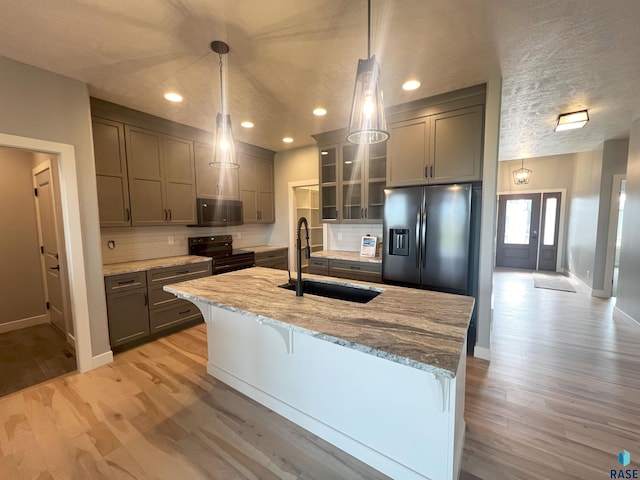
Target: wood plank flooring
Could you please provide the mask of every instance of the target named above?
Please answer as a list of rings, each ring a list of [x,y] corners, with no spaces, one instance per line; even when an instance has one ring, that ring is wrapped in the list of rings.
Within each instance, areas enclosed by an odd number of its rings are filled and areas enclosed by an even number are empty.
[[[0,398],[0,479],[119,479],[377,479],[386,477],[206,375],[206,332],[203,324],[117,355],[113,363],[85,374],[72,373]],[[468,357],[466,414],[467,430],[461,479],[609,479],[609,468],[616,468],[616,453],[623,448],[631,452],[632,468],[638,468],[640,448],[640,329],[611,319],[612,302],[590,297],[578,289],[577,293],[534,289],[531,272],[499,271],[495,273],[495,307],[491,363]]]
[[[461,479],[610,479],[610,469],[618,468],[617,453],[624,449],[631,452],[632,468],[640,468],[640,327],[611,319],[614,301],[590,297],[583,286],[574,283],[577,293],[533,288],[532,273],[524,271],[500,270],[494,273],[494,321],[492,335],[492,359],[490,363],[476,358],[468,358],[465,415],[467,430]]]

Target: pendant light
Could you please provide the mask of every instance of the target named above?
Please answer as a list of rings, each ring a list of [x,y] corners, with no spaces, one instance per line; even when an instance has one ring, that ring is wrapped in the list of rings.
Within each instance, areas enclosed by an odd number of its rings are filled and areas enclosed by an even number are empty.
[[[380,84],[380,69],[374,55],[372,56],[370,51],[371,33],[371,0],[368,0],[368,19],[367,60],[358,59],[358,64],[347,141],[356,144],[373,144],[386,141],[389,137],[386,124],[382,92]]]
[[[223,65],[222,56],[228,53],[230,49],[228,45],[222,41],[212,41],[211,46],[212,50],[219,55],[220,88],[221,104],[221,112],[217,113],[216,118],[216,132],[214,140],[213,161],[208,164],[212,167],[223,168],[238,168],[239,166],[236,160],[235,149],[235,144],[232,131],[231,119],[227,111],[225,84],[223,76]]]
[[[524,168],[524,159],[522,159],[521,168],[512,171],[513,175],[514,183],[518,185],[528,184],[532,173],[532,170]]]

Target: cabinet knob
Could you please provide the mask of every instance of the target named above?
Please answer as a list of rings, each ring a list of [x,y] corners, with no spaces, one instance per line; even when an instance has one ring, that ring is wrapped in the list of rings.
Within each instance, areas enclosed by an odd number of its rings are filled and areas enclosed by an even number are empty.
[[[125,210],[125,221],[128,222],[129,222],[131,218],[130,214],[130,210],[131,209],[127,208]]]

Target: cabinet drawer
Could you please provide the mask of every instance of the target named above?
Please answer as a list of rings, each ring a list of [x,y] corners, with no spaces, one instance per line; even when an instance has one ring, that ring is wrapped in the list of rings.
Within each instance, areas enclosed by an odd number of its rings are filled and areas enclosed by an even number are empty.
[[[342,278],[375,282],[382,282],[381,269],[381,264],[379,263],[336,260],[331,259],[329,263],[329,275]]]
[[[288,249],[284,248],[286,249],[282,249],[265,252],[255,253],[256,266],[263,266],[258,264],[259,262],[263,262],[275,259],[279,259],[286,258],[288,253]]]
[[[179,299],[172,307],[152,310],[149,314],[150,328],[151,334],[188,322],[195,321],[203,318],[199,308],[189,301]]]
[[[136,272],[124,274],[108,276],[104,278],[106,294],[129,290],[146,287],[147,284],[145,272]]]
[[[211,262],[205,262],[174,267],[169,267],[151,270],[147,271],[147,282],[149,286],[156,285],[164,285],[188,280],[205,276],[211,275],[212,271],[212,267]]]
[[[329,273],[328,259],[322,258],[318,258],[310,257],[308,264],[308,270],[310,274],[328,275]]]

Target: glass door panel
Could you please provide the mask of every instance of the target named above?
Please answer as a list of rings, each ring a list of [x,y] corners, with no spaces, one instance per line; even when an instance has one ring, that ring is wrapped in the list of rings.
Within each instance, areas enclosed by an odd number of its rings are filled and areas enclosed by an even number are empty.
[[[319,191],[320,213],[322,221],[338,221],[338,168],[337,163],[338,151],[337,147],[321,148],[320,155],[320,187]]]

